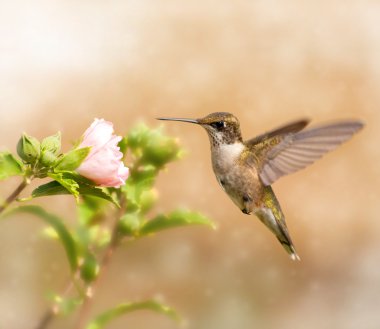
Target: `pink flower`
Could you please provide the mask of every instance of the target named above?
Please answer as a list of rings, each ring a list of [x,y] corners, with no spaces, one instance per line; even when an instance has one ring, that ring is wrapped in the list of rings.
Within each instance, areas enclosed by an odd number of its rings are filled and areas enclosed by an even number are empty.
[[[79,147],[91,147],[90,153],[77,169],[77,172],[83,176],[91,180],[99,186],[112,187],[119,187],[125,184],[125,180],[128,178],[129,170],[121,160],[123,155],[120,151],[118,144],[122,137],[114,135],[113,124],[102,119],[95,119],[89,128],[84,132],[83,139]]]

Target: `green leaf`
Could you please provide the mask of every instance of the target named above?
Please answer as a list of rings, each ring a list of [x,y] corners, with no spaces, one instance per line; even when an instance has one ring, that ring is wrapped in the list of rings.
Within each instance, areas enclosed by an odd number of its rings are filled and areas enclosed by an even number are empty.
[[[120,152],[124,153],[122,154],[125,155],[128,146],[126,137],[124,137],[124,139],[123,137],[119,143],[118,144],[119,149],[120,147]]]
[[[33,190],[32,195],[33,198],[48,196],[61,195],[70,194],[70,192],[60,184],[56,181],[51,181],[51,182],[41,185],[35,189]]]
[[[205,225],[210,227],[215,228],[215,226],[211,220],[204,216],[199,213],[185,210],[177,210],[167,215],[161,214],[152,219],[148,221],[141,227],[140,231],[140,235],[145,235],[155,233],[159,231],[171,228],[176,227],[191,225]]]
[[[11,153],[7,152],[4,152],[0,153],[0,180],[2,180],[12,176],[18,175],[22,175],[23,173],[23,169],[22,165]]]
[[[25,161],[26,163],[33,164],[39,159],[40,153],[40,145],[39,141],[35,138],[24,133],[20,139],[17,145],[17,152],[21,159]]]
[[[52,173],[48,173],[48,176],[56,181],[60,184],[70,193],[78,200],[79,194],[79,190],[78,192],[79,186],[79,184],[74,180],[70,178],[66,177],[65,178],[63,173],[54,174]]]
[[[78,210],[78,218],[81,225],[85,226],[89,226],[99,221],[103,217],[104,211],[106,208],[107,203],[106,200],[95,197],[88,195],[83,195],[82,199],[77,208]]]
[[[154,183],[154,179],[150,177],[148,178],[144,178],[138,179],[130,178],[127,180],[125,185],[120,188],[124,194],[126,198],[126,212],[133,212],[142,210],[144,212],[148,211],[150,206],[155,202],[156,196],[153,191],[151,196],[147,195],[146,192],[150,191]],[[152,200],[148,200],[150,196]]]
[[[42,208],[38,206],[30,205],[25,206],[21,206],[14,209],[7,213],[7,216],[14,213],[25,213],[32,214],[42,219],[48,224],[55,229],[64,248],[72,271],[74,273],[78,265],[77,258],[77,250],[76,245],[73,238],[71,234],[66,227],[63,220],[57,216],[53,214],[47,212]]]
[[[92,321],[86,326],[86,329],[101,329],[105,327],[108,323],[116,318],[128,313],[138,310],[149,310],[165,315],[174,320],[178,322],[180,319],[177,313],[171,308],[156,301],[152,300],[142,301],[144,302],[127,303],[121,304],[101,314]]]
[[[74,171],[62,171],[59,173],[62,173],[64,178],[71,179],[75,181],[80,185],[84,185],[95,186],[94,182],[83,176]]]
[[[118,201],[115,196],[114,196],[109,192],[107,188],[103,187],[94,187],[82,185],[83,186],[80,186],[78,190],[80,195],[87,195],[96,197],[107,200],[108,201],[114,204],[115,206],[120,207],[120,205]]]
[[[46,237],[47,238],[54,240],[59,240],[59,237],[55,229],[50,226],[48,226],[42,230],[42,235]]]
[[[143,166],[139,166],[139,168],[135,170],[131,170],[130,176],[127,181],[128,182],[133,182],[148,181],[152,182],[152,186],[153,184],[155,179],[159,172],[155,166],[151,165],[145,165]]]
[[[62,156],[57,162],[55,167],[55,171],[72,171],[79,167],[80,165],[85,159],[88,155],[91,149],[91,147],[83,147],[85,148],[80,148],[72,150]]]
[[[61,195],[66,195],[71,193],[57,181],[53,181],[48,183],[41,185],[35,189],[32,193],[32,197],[34,198],[46,196]],[[96,187],[87,185],[79,185],[77,192],[81,195],[86,195],[101,198],[108,201],[113,203],[118,207],[120,207],[119,203],[113,195],[111,195],[109,191],[105,188]]]

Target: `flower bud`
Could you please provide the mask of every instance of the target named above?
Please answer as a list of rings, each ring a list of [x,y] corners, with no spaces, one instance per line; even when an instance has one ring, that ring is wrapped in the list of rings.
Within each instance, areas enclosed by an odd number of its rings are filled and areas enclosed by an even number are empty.
[[[137,231],[138,233],[138,231],[140,227],[140,220],[137,212],[133,212],[135,213],[127,213],[122,216],[119,221],[119,227],[120,231],[123,235],[130,236],[134,236]]]
[[[99,265],[95,257],[95,256],[90,253],[88,253],[85,257],[83,265],[81,267],[81,271],[80,273],[83,280],[88,283],[94,281],[97,276],[98,276],[99,270]]]
[[[21,159],[25,161],[26,163],[33,164],[39,159],[40,153],[40,145],[39,141],[35,138],[24,133],[20,139],[17,145],[17,152]]]
[[[41,141],[41,151],[44,152],[49,152],[53,154],[54,155],[58,155],[60,151],[61,145],[61,134],[59,131],[57,134],[47,137]]]
[[[48,151],[42,151],[41,158],[40,157],[40,161],[44,167],[49,167],[53,166],[57,159],[56,155],[52,152]]]
[[[41,143],[40,148],[41,152],[40,161],[44,166],[49,167],[53,166],[57,159],[57,155],[59,154],[61,147],[61,134],[59,131],[57,134],[44,138]]]
[[[158,194],[156,190],[154,189],[150,189],[152,190],[146,190],[141,193],[140,200],[140,204],[142,211],[146,212],[150,210],[154,205],[156,202],[158,198]]]

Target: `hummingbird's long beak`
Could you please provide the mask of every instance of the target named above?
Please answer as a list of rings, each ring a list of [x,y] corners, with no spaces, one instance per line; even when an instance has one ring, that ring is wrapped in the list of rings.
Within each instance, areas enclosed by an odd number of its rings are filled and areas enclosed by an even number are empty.
[[[190,123],[199,124],[198,120],[194,119],[182,118],[174,118],[164,117],[162,118],[157,118],[157,120],[174,121],[186,122]]]

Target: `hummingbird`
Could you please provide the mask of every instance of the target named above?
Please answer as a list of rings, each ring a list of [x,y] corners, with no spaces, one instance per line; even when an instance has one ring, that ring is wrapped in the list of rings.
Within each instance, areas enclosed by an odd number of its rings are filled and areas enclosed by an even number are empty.
[[[208,135],[210,143],[212,166],[217,181],[230,198],[243,213],[248,215],[253,214],[275,235],[283,247],[293,260],[300,260],[290,236],[283,212],[271,186],[276,181],[281,177],[295,172],[306,167],[350,138],[364,126],[359,120],[348,120],[325,124],[307,129],[304,128],[309,124],[309,120],[305,119],[294,121],[245,141],[242,137],[239,120],[232,114],[227,112],[216,112],[199,119],[164,117],[157,120],[179,121],[198,125],[204,128]]]

